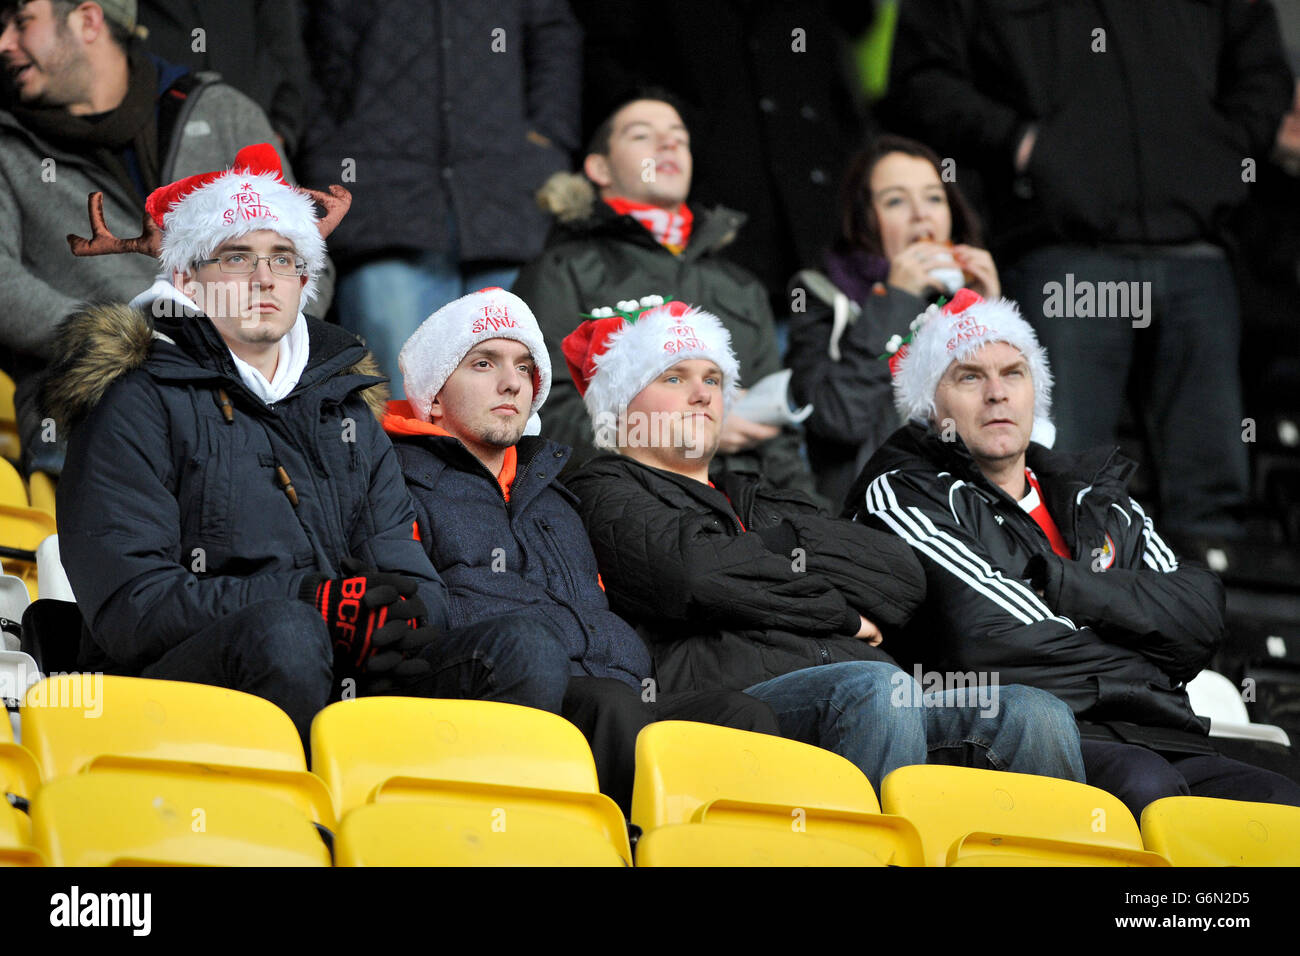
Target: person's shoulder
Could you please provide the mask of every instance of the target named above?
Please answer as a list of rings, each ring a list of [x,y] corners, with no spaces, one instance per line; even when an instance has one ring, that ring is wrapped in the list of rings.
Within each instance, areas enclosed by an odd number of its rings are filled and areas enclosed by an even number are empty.
[[[140,395],[147,389],[153,389],[152,378],[145,368],[158,341],[146,311],[121,302],[88,306],[71,314],[58,326],[55,339],[55,356],[42,386],[41,406],[59,427],[65,427],[85,417],[103,402],[112,389],[118,402],[126,395]]]

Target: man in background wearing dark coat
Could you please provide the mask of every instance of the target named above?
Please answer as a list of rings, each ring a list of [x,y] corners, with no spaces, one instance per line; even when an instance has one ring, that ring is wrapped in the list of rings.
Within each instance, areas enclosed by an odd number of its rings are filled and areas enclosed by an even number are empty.
[[[1051,451],[1051,376],[1045,351],[1012,302],[988,301],[964,288],[942,310],[935,307],[897,362],[895,389],[898,411],[909,421],[871,458],[851,495],[849,509],[858,519],[896,535],[914,550],[926,574],[928,591],[924,605],[896,644],[899,657],[927,668],[999,671],[1005,679],[1048,690],[1067,703],[1080,721],[1087,782],[1117,795],[1138,819],[1147,803],[1165,797],[1189,794],[1300,805],[1300,786],[1281,775],[1220,756],[1207,738],[1208,721],[1194,714],[1184,687],[1209,661],[1223,633],[1224,590],[1216,575],[1202,567],[1179,560],[1125,486],[1133,467],[1112,446],[1073,456]]]
[[[634,777],[636,735],[648,723],[664,719],[697,720],[776,735],[776,718],[763,702],[738,692],[664,693],[653,684],[649,651],[635,631],[608,608],[589,540],[574,506],[575,498],[556,478],[570,455],[568,447],[524,432],[527,421],[540,410],[552,384],[550,364],[537,322],[525,302],[507,291],[484,289],[448,304],[423,323],[400,353],[408,401],[391,403],[385,421],[415,503],[421,541],[450,591],[449,612],[453,625],[470,625],[509,611],[535,620],[538,653],[562,647],[570,680],[561,713],[576,724],[590,740],[602,789],[629,813]]]
[[[955,176],[982,184],[992,241],[1007,296],[1016,301],[1054,359],[1061,449],[1075,454],[1116,440],[1127,399],[1148,439],[1163,527],[1181,536],[1240,537],[1249,479],[1237,358],[1241,339],[1237,285],[1225,252],[1227,219],[1247,199],[1294,92],[1271,1],[1261,0],[1133,3],[1128,0],[1050,0],[1021,4],[960,0],[910,0],[900,6],[886,118],[955,162]]]
[[[737,361],[719,318],[675,302],[631,318],[613,317],[585,323],[564,341],[566,361],[584,396],[599,446],[620,452],[594,458],[570,477],[614,610],[636,625],[653,650],[656,679],[662,691],[740,690],[771,705],[784,736],[830,749],[854,763],[877,788],[893,768],[933,760],[1081,780],[1077,735],[1066,707],[1043,691],[973,678],[955,689],[926,693],[877,646],[905,622],[924,596],[922,570],[905,546],[873,529],[824,515],[805,495],[774,489],[755,474],[728,470],[710,482],[709,468],[729,404],[736,394]]]

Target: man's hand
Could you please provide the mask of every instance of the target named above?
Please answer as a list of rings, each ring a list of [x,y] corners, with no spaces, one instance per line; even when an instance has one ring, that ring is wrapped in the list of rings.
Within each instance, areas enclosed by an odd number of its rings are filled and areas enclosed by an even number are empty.
[[[878,646],[883,640],[883,636],[878,628],[872,621],[859,614],[861,625],[860,630],[853,636],[859,639],[865,640],[872,646]]]
[[[719,453],[730,454],[749,449],[778,436],[781,430],[777,427],[754,422],[732,413],[726,416],[720,435],[718,449]],[[744,395],[743,390],[739,394]]]

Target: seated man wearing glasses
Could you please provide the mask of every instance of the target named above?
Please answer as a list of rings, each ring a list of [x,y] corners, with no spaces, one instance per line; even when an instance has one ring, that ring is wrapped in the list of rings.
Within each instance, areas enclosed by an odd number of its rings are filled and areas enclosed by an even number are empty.
[[[266,144],[239,151],[235,169],[189,177],[150,194],[143,234],[132,241],[112,237],[92,201],[93,240],[73,240],[77,255],[131,252],[157,255],[163,276],[128,306],[98,306],[72,316],[59,328],[57,359],[42,397],[59,430],[70,429],[68,460],[57,491],[61,553],[84,623],[79,666],[85,670],[215,684],[264,696],[288,713],[306,742],[312,718],[335,695],[393,692],[414,696],[490,698],[559,712],[568,680],[568,655],[539,623],[500,617],[453,630],[448,625],[446,589],[414,534],[415,514],[392,446],[377,422],[386,396],[372,356],[350,333],[302,315],[325,259],[324,237],[347,209],[346,192],[307,194],[285,183],[275,151]],[[318,221],[313,198],[327,207]]]

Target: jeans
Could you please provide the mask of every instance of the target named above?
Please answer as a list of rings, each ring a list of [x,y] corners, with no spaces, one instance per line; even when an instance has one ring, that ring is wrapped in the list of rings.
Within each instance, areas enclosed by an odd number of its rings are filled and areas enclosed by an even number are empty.
[[[286,598],[258,602],[215,622],[177,645],[140,673],[142,677],[210,684],[261,696],[286,711],[303,741],[305,754],[310,749],[310,727],[314,716],[330,702],[335,686],[332,643],[321,613],[304,601]],[[433,672],[405,683],[394,695],[495,700],[559,712],[568,682],[569,659],[550,623],[523,615],[510,615],[481,621],[449,632],[421,653],[434,667]],[[360,693],[365,694],[365,679],[362,675]]]
[[[783,736],[831,750],[854,763],[878,789],[885,776],[898,767],[934,761],[1058,777],[1082,782],[1084,774],[1076,724],[1067,705],[1047,692],[1016,685],[997,688],[996,706],[983,713],[977,704],[957,705],[957,690],[923,695],[914,678],[890,663],[872,661],[832,664],[802,669],[754,685],[745,692],[766,702],[775,713]]]
[[[1161,798],[1187,795],[1300,806],[1300,785],[1280,774],[1219,755],[1162,755],[1139,745],[1107,741],[1083,740],[1082,749],[1089,783],[1118,797],[1139,822],[1145,805]]]
[[[1048,246],[1026,255],[1003,274],[1005,295],[1016,300],[1047,351],[1053,375],[1053,419],[1058,427],[1056,448],[1074,453],[1102,444],[1114,444],[1125,399],[1131,397],[1145,431],[1157,482],[1162,527],[1175,532],[1240,535],[1240,523],[1234,512],[1247,500],[1248,458],[1243,438],[1243,412],[1238,364],[1240,325],[1235,281],[1226,259],[1209,251],[1203,256],[1145,254],[1067,246]],[[1114,288],[1122,286],[1130,302],[1126,314],[1099,317],[1101,290]],[[1048,283],[1060,283],[1064,315],[1044,316]],[[1098,291],[1092,317],[1077,316],[1077,300],[1088,290]],[[1123,311],[1122,300],[1107,293],[1107,312]],[[1139,289],[1146,315],[1138,315],[1130,292]],[[1067,301],[1067,275],[1072,275],[1076,302]]]
[[[703,722],[742,730],[778,735],[780,730],[772,711],[761,701],[737,691],[688,691],[657,694],[652,701],[643,700],[641,690],[614,678],[572,677],[564,700],[562,714],[582,731],[591,746],[602,792],[611,797],[629,818],[634,785],[636,738],[643,728],[658,720],[682,720]]]
[[[494,285],[509,290],[519,270],[513,266],[460,264],[453,254],[428,252],[369,261],[340,278],[336,295],[339,320],[343,327],[363,337],[385,375],[390,376],[394,398],[404,397],[403,379],[397,362],[401,348],[425,319],[444,305],[468,293]]]

